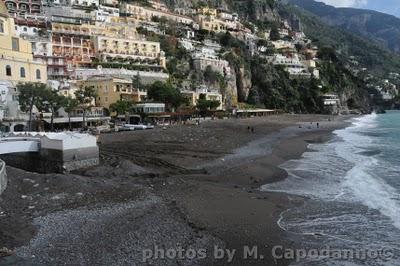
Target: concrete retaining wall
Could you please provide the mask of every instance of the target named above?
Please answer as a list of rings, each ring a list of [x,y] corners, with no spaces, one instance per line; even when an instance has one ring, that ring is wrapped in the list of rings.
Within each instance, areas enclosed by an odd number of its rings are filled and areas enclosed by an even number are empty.
[[[99,149],[96,145],[96,147],[62,151],[46,149],[41,149],[39,153],[25,152],[27,153],[16,153],[1,155],[1,157],[8,165],[28,171],[43,173],[63,173],[79,169],[97,165],[99,164]]]
[[[0,161],[0,196],[2,193],[6,189],[7,183],[7,177],[5,164],[1,159]]]

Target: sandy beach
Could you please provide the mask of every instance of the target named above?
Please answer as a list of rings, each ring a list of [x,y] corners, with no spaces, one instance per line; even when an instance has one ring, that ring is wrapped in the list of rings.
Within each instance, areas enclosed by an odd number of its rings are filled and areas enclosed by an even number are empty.
[[[340,117],[328,122],[328,116],[304,115],[280,115],[258,118],[205,121],[198,126],[192,125],[175,126],[145,131],[112,133],[100,136],[100,147],[101,165],[65,175],[31,173],[11,167],[7,168],[9,180],[8,188],[0,198],[0,248],[5,247],[13,255],[0,258],[0,265],[128,265],[287,265],[291,261],[280,260],[272,257],[271,249],[277,245],[292,247],[294,237],[282,231],[277,224],[280,213],[296,204],[302,204],[304,199],[287,194],[262,192],[258,189],[264,184],[283,180],[288,174],[278,166],[288,160],[300,157],[307,149],[307,143],[328,141],[333,130],[347,126],[347,117]],[[169,258],[155,251],[161,249],[206,250],[206,256],[173,256]],[[242,252],[245,246],[258,247],[259,257],[245,259]],[[236,251],[235,256],[218,258],[214,256],[215,247]],[[254,128],[254,132],[249,131],[248,127]]]

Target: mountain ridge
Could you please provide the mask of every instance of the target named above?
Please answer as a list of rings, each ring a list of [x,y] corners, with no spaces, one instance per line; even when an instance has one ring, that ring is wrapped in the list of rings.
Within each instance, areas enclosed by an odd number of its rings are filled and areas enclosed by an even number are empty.
[[[373,10],[352,8],[338,8],[319,2],[312,0],[287,0],[286,2],[297,6],[317,16],[325,23],[331,26],[341,27],[341,28],[369,39],[396,53],[400,54],[400,18],[392,15]]]

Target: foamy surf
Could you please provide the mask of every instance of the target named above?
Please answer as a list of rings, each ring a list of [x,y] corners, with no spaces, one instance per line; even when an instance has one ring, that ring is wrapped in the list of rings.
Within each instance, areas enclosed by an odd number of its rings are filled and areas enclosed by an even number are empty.
[[[283,230],[302,235],[311,241],[308,245],[321,241],[325,244],[342,246],[355,245],[360,248],[371,248],[388,247],[394,250],[395,257],[388,263],[372,261],[366,262],[362,265],[400,265],[400,208],[400,153],[397,149],[400,144],[400,112],[383,116],[374,114],[353,119],[351,127],[333,132],[335,136],[330,142],[323,144],[310,144],[311,152],[306,152],[301,159],[289,161],[280,166],[288,172],[288,178],[280,182],[263,186],[262,190],[281,192],[309,197],[304,206],[293,208],[282,213],[278,223]],[[332,265],[336,262],[327,260],[320,263],[314,263],[308,265]]]

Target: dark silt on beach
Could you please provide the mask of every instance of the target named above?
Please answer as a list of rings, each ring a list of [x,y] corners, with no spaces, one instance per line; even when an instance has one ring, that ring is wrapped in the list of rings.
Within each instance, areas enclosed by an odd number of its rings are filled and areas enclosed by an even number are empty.
[[[51,265],[58,264],[81,265],[123,265],[127,264],[148,265],[142,261],[143,250],[156,246],[167,248],[202,249],[212,250],[216,246],[232,250],[243,250],[243,246],[257,246],[265,252],[263,259],[245,260],[240,254],[234,257],[230,265],[288,265],[291,261],[272,258],[271,249],[274,245],[294,246],[301,237],[284,230],[276,223],[284,211],[294,206],[302,206],[305,197],[281,193],[260,191],[260,187],[265,184],[284,180],[288,173],[278,166],[289,160],[299,158],[307,149],[309,143],[322,142],[329,139],[332,131],[345,126],[344,118],[329,122],[327,116],[282,115],[249,119],[216,120],[202,123],[198,126],[173,126],[166,130],[156,129],[152,131],[130,132],[107,134],[100,137],[101,166],[64,175],[31,173],[8,167],[9,183],[8,188],[0,198],[0,247],[7,247],[15,255],[1,258],[0,265]],[[150,260],[153,265],[227,265],[226,258],[216,260],[210,255],[203,259],[192,259]],[[320,127],[299,127],[319,120]],[[248,126],[255,128],[254,133],[249,133]]]

